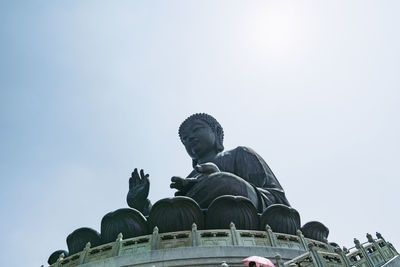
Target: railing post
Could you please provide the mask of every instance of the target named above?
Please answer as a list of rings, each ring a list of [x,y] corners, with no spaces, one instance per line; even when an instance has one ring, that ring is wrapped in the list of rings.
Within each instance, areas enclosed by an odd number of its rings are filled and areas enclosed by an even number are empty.
[[[266,231],[268,235],[272,247],[277,247],[277,242],[276,237],[272,231],[271,227],[267,224],[266,227]]]
[[[120,254],[120,249],[122,245],[123,235],[122,233],[119,233],[113,247],[113,256],[119,256]]]
[[[314,262],[315,262],[317,267],[323,267],[323,265],[321,261],[320,257],[317,250],[315,248],[313,243],[309,243],[308,246],[310,252]]]
[[[379,232],[376,232],[376,235],[378,239],[382,239],[386,245],[386,241],[383,237]]]
[[[89,242],[88,242],[82,252],[80,256],[79,263],[79,265],[83,264],[85,261],[87,254],[91,247],[91,243]]]
[[[385,263],[389,261],[383,252],[381,248],[378,243],[374,240],[371,234],[367,233],[366,236],[368,240],[368,242],[372,243],[374,246],[376,248],[383,259]]]
[[[194,222],[192,225],[192,229],[191,233],[192,237],[192,246],[194,246],[194,247],[199,245],[198,234],[197,230],[197,226]]]
[[[343,251],[340,247],[336,247],[335,249],[335,253],[339,254],[344,262],[346,267],[351,267],[351,265],[349,260]]]
[[[379,238],[383,240],[385,244],[389,247],[391,252],[392,252],[393,257],[397,255],[399,255],[399,253],[390,242],[387,242],[380,233],[376,232],[377,239],[378,238]]]
[[[393,243],[387,242],[388,245],[391,250],[392,250],[393,254],[398,255],[399,255],[399,254],[395,248],[392,244]]]
[[[305,239],[304,235],[303,235],[301,230],[297,230],[297,232],[296,232],[298,237],[300,238],[300,241],[305,251],[306,250],[307,252],[308,248],[307,241]]]
[[[232,221],[230,224],[230,229],[232,237],[232,241],[234,246],[238,246],[239,245],[241,240],[239,234],[236,229],[235,225]]]
[[[280,254],[278,254],[275,256],[276,262],[276,267],[283,267],[284,265],[284,263]]]
[[[64,259],[65,255],[64,253],[61,253],[58,258],[56,262],[54,267],[56,267],[60,266],[61,261]]]
[[[374,267],[374,265],[370,257],[369,256],[369,255],[363,246],[358,239],[354,238],[354,242],[356,247],[360,252],[361,250],[361,252],[366,259],[369,266]]]
[[[157,226],[155,226],[153,230],[151,241],[151,248],[152,250],[156,250],[158,248],[158,244],[159,230]]]
[[[391,255],[390,257],[392,258],[396,255],[395,252],[395,251],[397,252],[396,250],[392,250],[391,247],[390,247],[388,242],[386,242],[386,241],[383,237],[379,232],[376,232],[376,234],[377,238],[382,240],[387,248]]]
[[[323,240],[323,241],[326,245],[328,249],[331,253],[334,253],[335,251],[334,247],[330,244],[329,245],[328,239],[324,237]]]

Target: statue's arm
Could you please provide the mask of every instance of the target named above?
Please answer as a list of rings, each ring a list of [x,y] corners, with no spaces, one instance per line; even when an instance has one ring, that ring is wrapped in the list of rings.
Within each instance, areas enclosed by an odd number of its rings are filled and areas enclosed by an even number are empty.
[[[241,177],[253,185],[257,190],[262,200],[264,206],[268,206],[272,204],[284,204],[290,206],[290,205],[286,198],[284,191],[279,182],[272,171],[267,164],[260,155],[250,148],[246,147],[238,147],[236,150],[236,155],[235,159],[237,168],[239,166],[237,175]]]
[[[143,170],[140,170],[140,175],[136,167],[129,180],[129,190],[127,196],[127,203],[129,207],[139,210],[143,215],[148,216],[151,208],[151,202],[147,199],[149,192],[150,185],[149,174],[145,174]]]

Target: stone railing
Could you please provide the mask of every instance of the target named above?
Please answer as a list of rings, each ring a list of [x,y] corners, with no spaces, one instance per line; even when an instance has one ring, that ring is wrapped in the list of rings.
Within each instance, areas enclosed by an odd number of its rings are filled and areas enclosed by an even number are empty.
[[[297,235],[293,235],[278,233],[274,233],[268,224],[265,231],[247,230],[237,230],[232,222],[230,229],[198,230],[194,223],[191,231],[184,231],[164,233],[159,233],[157,227],[155,227],[152,234],[127,239],[123,239],[122,234],[118,235],[116,241],[92,248],[90,247],[90,243],[80,252],[65,258],[61,255],[57,262],[50,266],[55,267],[71,267],[86,263],[113,257],[125,255],[165,249],[184,247],[221,246],[236,246],[259,247],[286,248],[304,251],[308,251],[308,244],[313,244],[316,250],[323,252],[330,252],[328,245],[322,242],[305,238],[299,230]]]
[[[316,249],[316,246],[313,240],[309,241],[309,251],[291,260],[284,263],[284,266],[298,266],[335,267],[379,267],[384,265],[395,257],[399,255],[392,245],[384,240],[382,236],[377,232],[377,239],[373,239],[371,235],[367,234],[368,241],[362,244],[356,239],[354,239],[355,246],[349,250],[345,248],[341,249],[336,247],[333,252],[328,252]],[[332,250],[329,244],[326,245]]]
[[[347,256],[351,264],[357,267],[378,267],[383,265],[398,255],[399,255],[395,248],[388,242],[377,232],[377,239],[373,239],[371,235],[367,234],[368,241],[361,244],[359,240],[354,239],[355,247],[348,250],[346,248],[345,251],[347,252]]]
[[[164,233],[159,233],[157,227],[155,227],[152,234],[126,239],[124,240],[122,234],[119,234],[116,241],[92,248],[89,242],[81,252],[64,258],[63,253],[52,267],[71,267],[117,256],[130,255],[157,250],[185,247],[239,246],[250,247],[287,248],[305,252],[296,258],[284,261],[278,257],[276,260],[276,267],[296,266],[339,267],[378,267],[383,265],[398,254],[391,244],[387,242],[378,233],[378,239],[374,240],[370,235],[367,235],[369,241],[362,244],[355,238],[355,248],[341,250],[340,248],[334,248],[327,243],[305,238],[299,230],[296,235],[291,235],[279,233],[274,233],[268,225],[265,231],[241,230],[237,230],[233,222],[228,229],[204,230],[198,230],[194,223],[191,231],[184,231]]]
[[[329,252],[318,250],[316,246],[312,242],[308,243],[309,251],[289,261],[285,262],[283,266],[288,266],[292,267],[296,266],[309,267],[313,266],[320,267],[350,267],[348,260],[346,256],[341,249],[337,248],[336,247],[335,252]]]

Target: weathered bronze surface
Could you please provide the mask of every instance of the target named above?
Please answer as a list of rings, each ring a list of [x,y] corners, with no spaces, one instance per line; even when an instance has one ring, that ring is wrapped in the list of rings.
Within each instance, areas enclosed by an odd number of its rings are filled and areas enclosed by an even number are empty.
[[[149,232],[147,221],[145,217],[137,210],[127,208],[123,208],[109,213],[104,216],[101,222],[101,241],[103,244],[114,241],[120,232],[124,238],[130,238],[134,237],[148,234]]]
[[[129,189],[126,200],[129,206],[134,209],[124,208],[108,213],[103,218],[101,224],[101,234],[91,228],[79,228],[67,237],[68,250],[70,255],[80,252],[85,247],[93,247],[112,242],[116,242],[122,238],[131,238],[147,235],[153,231],[153,238],[159,234],[182,231],[192,231],[206,229],[224,229],[233,228],[243,230],[259,230],[272,229],[277,232],[295,235],[300,228],[300,217],[298,212],[290,206],[283,189],[274,174],[264,160],[253,150],[247,147],[241,146],[231,150],[224,151],[223,141],[224,137],[223,129],[217,120],[208,114],[198,113],[187,118],[179,127],[179,136],[188,154],[191,158],[193,170],[185,179],[179,176],[172,177],[170,187],[176,189],[175,197],[158,200],[153,207],[148,198],[150,183],[149,175],[142,170],[134,169],[129,180]],[[304,236],[325,242],[329,232],[328,228],[317,222],[311,222],[302,227]],[[53,263],[63,251],[55,251],[48,261]]]
[[[152,208],[150,212],[149,219],[149,225],[151,229],[157,226],[160,233],[181,231],[186,230],[191,230],[194,222],[196,224],[198,229],[204,229],[204,224],[203,213],[197,203],[193,199],[183,196],[178,197],[162,199],[156,202]]]
[[[177,189],[176,196],[187,196],[192,198],[199,204],[202,209],[207,209],[211,202],[218,197],[226,195],[243,196],[251,201],[260,214],[271,204],[283,204],[289,206],[283,189],[274,174],[264,160],[253,150],[247,147],[240,146],[232,150],[224,151],[223,140],[224,134],[221,126],[216,119],[207,114],[197,113],[187,118],[181,125],[179,129],[179,136],[193,164],[193,171],[185,178],[175,176],[171,178],[171,188]],[[148,216],[151,206],[147,198],[150,184],[148,175],[141,170],[140,175],[136,168],[130,179],[130,185],[127,200],[129,206],[139,210],[144,214]]]
[[[82,251],[88,242],[90,242],[93,247],[97,246],[101,244],[101,238],[99,233],[95,230],[90,228],[84,227],[82,228],[77,229],[70,234],[68,236],[66,240],[67,242],[69,253],[71,255],[76,253]]]
[[[279,204],[275,204],[268,207],[263,213],[260,218],[260,230],[265,229],[266,225],[270,226],[274,232],[290,234],[295,235],[300,228],[301,225],[299,213],[294,209],[285,205]]]
[[[316,221],[311,221],[302,226],[301,229],[305,237],[323,242],[327,240],[329,234],[329,230],[325,225],[320,222]]]

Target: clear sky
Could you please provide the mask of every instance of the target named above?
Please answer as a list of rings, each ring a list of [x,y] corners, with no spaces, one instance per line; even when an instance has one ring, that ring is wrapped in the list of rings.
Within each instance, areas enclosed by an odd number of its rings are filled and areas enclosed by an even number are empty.
[[[1,176],[0,197],[1,219],[0,266],[39,266],[46,263],[48,256],[57,249],[67,249],[65,237],[78,227],[91,227],[99,231],[101,218],[109,211],[128,206],[125,201],[130,173],[136,167],[145,169],[151,180],[150,198],[154,202],[161,198],[172,196],[174,191],[168,188],[170,177],[176,175],[186,176],[191,171],[191,161],[180,142],[177,132],[181,122],[192,113],[205,112],[214,115],[225,130],[225,148],[230,149],[243,145],[251,147],[265,159],[281,183],[292,206],[300,212],[302,223],[318,219],[330,228],[329,240],[351,248],[354,236],[366,242],[365,233],[379,231],[400,250],[399,206],[400,104],[400,2],[383,0],[285,1],[51,1],[4,1],[0,3],[0,170]]]

